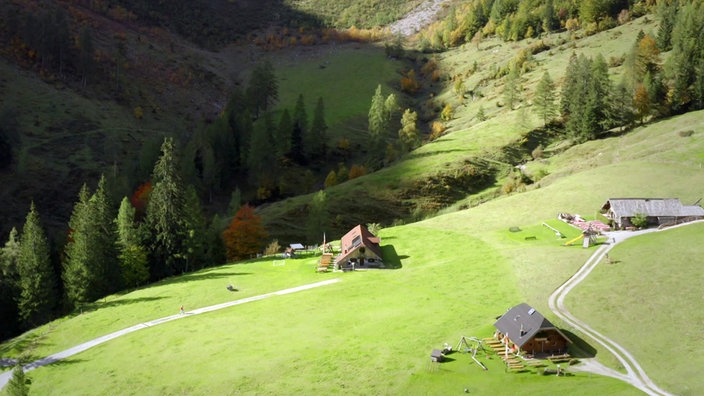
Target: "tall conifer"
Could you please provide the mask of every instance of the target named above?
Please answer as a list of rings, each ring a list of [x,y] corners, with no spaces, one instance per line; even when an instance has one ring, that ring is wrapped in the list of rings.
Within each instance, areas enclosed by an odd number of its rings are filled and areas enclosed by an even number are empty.
[[[33,201],[22,231],[20,242],[20,253],[18,263],[18,267],[20,294],[18,305],[21,320],[28,326],[35,326],[47,322],[51,317],[52,310],[56,301],[56,280],[50,259],[50,249],[45,232],[40,223],[40,218]]]
[[[185,266],[185,233],[184,220],[185,190],[179,173],[177,156],[172,138],[165,138],[161,148],[161,155],[155,165],[152,177],[153,183],[153,188],[147,208],[146,225],[150,235],[150,248],[152,271],[152,276],[158,279],[181,272]]]

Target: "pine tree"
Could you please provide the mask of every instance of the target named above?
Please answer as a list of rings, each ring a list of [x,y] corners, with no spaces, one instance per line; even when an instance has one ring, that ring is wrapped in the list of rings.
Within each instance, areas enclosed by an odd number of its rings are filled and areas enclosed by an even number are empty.
[[[18,268],[20,295],[18,303],[20,319],[29,327],[45,323],[49,320],[56,300],[56,281],[50,258],[50,248],[44,231],[41,226],[39,217],[34,202],[32,202],[22,232],[20,242],[20,253],[18,261]]]
[[[8,240],[0,251],[0,315],[3,319],[0,323],[0,339],[6,339],[16,334],[19,329],[17,302],[20,293],[19,284],[18,264],[20,252],[19,236],[17,230],[13,227],[10,232]]]
[[[135,287],[145,283],[149,278],[149,267],[146,249],[142,245],[141,238],[138,227],[134,224],[136,211],[125,196],[121,202],[116,220],[115,221],[117,228],[117,244],[119,253],[118,257],[119,259],[122,277],[122,284],[128,287]]]
[[[150,250],[152,269],[152,276],[158,279],[184,271],[186,254],[185,249],[185,228],[183,223],[184,213],[185,191],[178,168],[178,162],[173,140],[172,138],[165,138],[161,148],[162,154],[154,167],[153,178],[154,185],[147,208],[146,224],[150,237]]]
[[[543,121],[544,125],[547,125],[557,114],[555,87],[548,71],[546,70],[536,88],[535,98],[534,100],[536,113],[540,116]]]

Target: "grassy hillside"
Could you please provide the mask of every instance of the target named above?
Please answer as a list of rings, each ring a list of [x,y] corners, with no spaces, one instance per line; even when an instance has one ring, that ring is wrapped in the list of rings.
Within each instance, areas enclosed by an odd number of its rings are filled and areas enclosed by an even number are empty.
[[[572,234],[577,232],[552,221],[558,212],[593,214],[609,196],[678,196],[685,202],[695,201],[704,177],[696,160],[704,150],[704,119],[701,112],[677,117],[600,143],[601,158],[612,158],[616,152],[638,153],[638,147],[671,147],[679,153],[660,150],[556,173],[540,188],[498,199],[473,208],[449,213],[416,224],[382,230],[382,245],[400,260],[400,269],[339,274],[315,274],[315,258],[288,260],[283,268],[266,259],[213,269],[166,281],[156,286],[108,298],[84,314],[54,322],[1,347],[2,356],[40,357],[94,337],[149,319],[176,313],[180,303],[188,309],[334,277],[342,282],[297,294],[277,297],[171,322],[117,339],[60,363],[31,372],[33,387],[38,393],[62,391],[81,394],[110,389],[118,393],[130,393],[136,386],[148,393],[246,393],[271,394],[286,391],[403,394],[469,391],[482,394],[499,388],[508,393],[554,394],[555,386],[571,394],[638,394],[635,390],[613,379],[583,374],[562,378],[506,373],[497,358],[481,359],[490,369],[485,373],[465,355],[452,355],[454,361],[435,367],[428,363],[428,352],[446,342],[455,344],[460,336],[491,336],[493,319],[509,307],[525,300],[561,327],[547,309],[547,296],[579,267],[594,249],[561,246],[564,241],[540,224],[546,220]],[[691,316],[619,302],[620,288],[609,287],[614,278],[607,274],[591,279],[569,299],[568,306],[588,322],[609,323],[608,313],[626,309],[618,328],[604,327],[607,335],[630,347],[658,384],[671,391],[697,389],[696,376],[686,376],[686,367],[666,365],[669,351],[651,355],[643,344],[627,344],[629,336],[639,325],[640,310],[669,325],[652,329],[652,341],[688,324]],[[688,298],[675,275],[658,276],[661,298],[648,288],[630,287],[633,301],[648,300],[657,305]],[[652,255],[646,264],[656,266],[661,260],[638,247],[651,246],[666,252],[671,244],[634,240],[613,255],[625,264],[598,268],[604,271],[628,271],[635,256]],[[686,228],[673,238],[678,260],[695,262],[700,252],[687,238],[701,238],[701,227]],[[577,146],[552,158],[550,164],[575,164],[594,147]],[[688,361],[703,345],[693,336],[686,351],[679,350],[677,355]],[[688,266],[691,286],[696,289],[701,270]],[[698,132],[684,139],[676,134],[682,124]],[[596,357],[608,365],[616,364],[605,352],[596,349]],[[593,310],[606,302],[615,306],[605,314]],[[242,289],[235,296],[224,289],[229,282]],[[579,341],[579,332],[562,326]],[[647,238],[666,238],[667,232]],[[593,346],[572,353],[588,353]],[[510,232],[509,227],[519,227],[521,232]],[[86,379],[77,385],[76,376]]]
[[[569,296],[567,303],[574,314],[588,322],[597,324],[593,328],[610,336],[616,336],[625,348],[633,353],[653,379],[674,394],[685,395],[702,394],[704,387],[700,382],[682,380],[698,376],[698,368],[704,364],[703,357],[694,351],[701,347],[701,337],[695,323],[704,323],[704,315],[698,304],[692,304],[692,298],[700,293],[703,285],[703,272],[697,258],[702,252],[700,241],[704,232],[704,224],[694,225],[632,239],[619,246],[609,254],[613,264],[602,264]],[[628,290],[628,293],[617,293],[618,290]],[[650,324],[646,327],[642,326],[645,320]]]
[[[643,17],[620,26],[591,36],[571,38],[568,33],[551,34],[539,41],[534,39],[517,42],[505,42],[495,38],[486,39],[478,46],[471,45],[434,55],[411,55],[418,71],[429,61],[437,62],[441,80],[435,83],[425,82],[423,93],[416,98],[420,116],[439,120],[441,110],[446,104],[454,109],[454,117],[445,124],[448,129],[442,137],[420,147],[381,171],[326,189],[332,219],[339,217],[343,220],[329,225],[336,232],[343,232],[352,225],[364,222],[379,222],[386,225],[433,216],[439,209],[465,207],[495,196],[494,191],[484,191],[488,186],[500,187],[513,166],[530,160],[532,150],[540,144],[546,146],[546,156],[570,146],[569,140],[560,139],[547,131],[535,130],[542,125],[531,104],[537,82],[546,70],[559,87],[569,58],[574,53],[593,57],[600,54],[606,58],[619,57],[629,51],[639,31],[652,31],[656,26],[651,17]],[[262,207],[259,211],[272,234],[285,241],[302,239],[306,207],[312,196],[302,196]],[[526,71],[522,76],[520,103],[513,110],[503,105],[503,85],[505,77],[497,77],[497,72],[518,57],[521,52],[529,52],[541,41],[548,49],[528,57]],[[486,180],[479,182],[468,176],[473,170],[472,164],[486,171]],[[623,66],[617,66],[609,70],[614,81],[619,81]],[[453,87],[457,78],[462,78],[464,89],[460,95]],[[481,108],[486,113],[486,122],[476,118]],[[294,69],[313,69],[315,64]]]

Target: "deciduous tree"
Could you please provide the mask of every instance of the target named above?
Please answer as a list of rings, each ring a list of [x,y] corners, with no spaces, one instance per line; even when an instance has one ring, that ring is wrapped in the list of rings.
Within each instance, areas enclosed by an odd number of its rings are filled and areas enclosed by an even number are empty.
[[[229,226],[223,233],[223,240],[226,251],[226,255],[229,260],[239,260],[248,258],[260,252],[266,242],[268,236],[262,224],[260,216],[254,214],[254,208],[245,203],[238,211],[232,220]]]
[[[420,142],[419,133],[417,125],[417,113],[407,108],[402,115],[401,124],[402,125],[398,132],[403,151],[409,151],[417,147]]]

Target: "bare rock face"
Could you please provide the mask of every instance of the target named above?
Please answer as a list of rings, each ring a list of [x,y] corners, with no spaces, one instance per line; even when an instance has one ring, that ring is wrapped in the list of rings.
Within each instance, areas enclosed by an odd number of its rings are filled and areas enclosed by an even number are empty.
[[[434,20],[441,9],[443,4],[449,0],[431,0],[423,3],[400,20],[394,23],[390,27],[391,33],[395,35],[399,34],[403,36],[409,36],[419,32],[421,28],[430,24]]]

